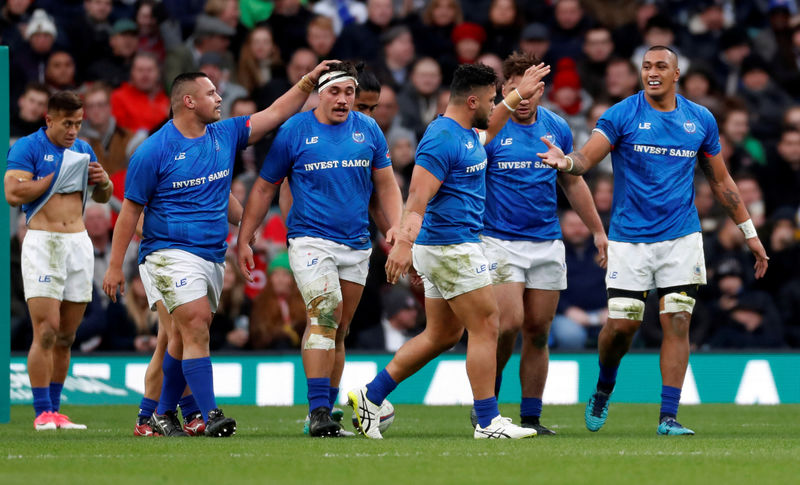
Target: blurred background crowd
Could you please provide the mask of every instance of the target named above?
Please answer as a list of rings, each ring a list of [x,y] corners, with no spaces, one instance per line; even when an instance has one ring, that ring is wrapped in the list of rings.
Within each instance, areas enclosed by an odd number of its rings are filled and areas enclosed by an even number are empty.
[[[458,63],[482,62],[494,68],[502,80],[501,61],[515,49],[530,52],[554,67],[541,103],[569,121],[578,148],[587,140],[596,121],[609,106],[640,90],[639,65],[644,51],[651,45],[668,45],[680,54],[680,94],[709,108],[718,120],[723,154],[771,259],[766,278],[754,281],[753,262],[740,231],[715,201],[701,172],[696,178],[696,204],[702,222],[709,279],[693,315],[691,341],[694,349],[800,348],[800,253],[798,221],[800,202],[800,11],[796,0],[273,0],[5,0],[0,11],[0,41],[10,48],[11,142],[42,128],[49,94],[72,89],[83,95],[86,116],[79,135],[91,145],[116,186],[111,205],[87,204],[84,220],[95,249],[95,293],[76,338],[75,351],[153,351],[158,319],[149,309],[135,263],[135,242],[129,250],[125,296],[114,304],[101,291],[115,218],[122,199],[128,159],[140,142],[168,120],[170,81],[182,71],[204,71],[223,97],[223,117],[246,115],[267,107],[322,59],[360,60],[382,83],[374,116],[387,138],[398,183],[406,193],[417,143],[431,119],[445,110],[451,76]],[[275,205],[258,232],[256,282],[247,284],[229,253],[221,304],[211,327],[211,350],[287,350],[300,347],[306,312],[286,257],[286,230]],[[561,196],[561,221],[567,256],[569,289],[563,291],[550,342],[553,348],[571,350],[595,347],[598,332],[607,317],[603,270],[596,265],[591,234]],[[386,285],[383,269],[388,247],[375,230],[369,278],[347,342],[348,348],[392,352],[424,326],[420,288]],[[12,350],[28,350],[31,330],[23,295],[19,256],[25,219],[12,212]],[[232,192],[243,204],[271,143],[268,139],[236,155]],[[607,228],[613,193],[613,174],[609,160],[586,176]],[[637,347],[657,347],[660,342],[657,302],[649,300],[644,324],[636,339]],[[313,94],[304,109],[312,109],[317,101]],[[236,241],[236,227],[231,227],[230,241]]]

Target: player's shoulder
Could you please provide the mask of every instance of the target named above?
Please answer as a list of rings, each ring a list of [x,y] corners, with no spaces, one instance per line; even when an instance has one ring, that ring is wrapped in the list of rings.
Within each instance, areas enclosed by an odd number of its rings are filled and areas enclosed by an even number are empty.
[[[153,156],[168,148],[171,144],[170,142],[174,135],[178,131],[172,127],[172,121],[170,120],[154,133],[147,137],[139,146],[134,153],[140,155]]]
[[[363,113],[355,111],[350,111],[353,116],[353,121],[356,126],[362,128],[381,131],[380,128],[374,118]]]
[[[81,153],[87,153],[89,154],[94,153],[89,143],[81,139],[76,139],[73,145],[70,149],[76,152]]]
[[[541,121],[547,124],[552,125],[560,129],[570,130],[570,127],[567,121],[561,116],[547,108],[543,106],[539,106],[537,111],[537,115]]]
[[[33,133],[18,139],[10,148],[9,155],[31,155],[39,152],[45,149],[45,147],[49,145],[43,142],[42,137],[45,133],[43,128]]]
[[[675,94],[678,100],[678,104],[681,108],[681,110],[687,112],[707,121],[710,120],[715,120],[714,116],[708,108],[690,100],[679,94]]]
[[[420,143],[427,142],[432,142],[439,141],[444,142],[453,140],[456,136],[456,133],[460,133],[462,130],[455,131],[453,124],[452,126],[453,121],[439,114],[427,127]]]

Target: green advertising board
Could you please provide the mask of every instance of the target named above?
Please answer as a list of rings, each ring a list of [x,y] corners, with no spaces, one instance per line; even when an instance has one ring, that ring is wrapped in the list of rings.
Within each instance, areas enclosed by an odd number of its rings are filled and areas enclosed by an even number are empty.
[[[10,134],[9,89],[9,59],[8,46],[0,46],[0,157],[2,157],[2,164],[5,168]],[[4,367],[9,364],[10,334],[10,275],[9,264],[0,264],[0,307],[4,313],[0,317],[0,366]],[[0,255],[4,255],[4,261],[10,261],[9,208],[4,198],[0,205]],[[0,423],[8,422],[10,418],[9,395],[6,391],[9,387],[9,378],[4,373],[0,373]]]
[[[719,403],[760,404],[800,403],[800,354],[698,354],[691,357],[681,399],[682,404]],[[226,404],[264,405],[292,405],[306,402],[306,385],[300,356],[221,356],[213,358],[215,391],[219,402]],[[64,389],[64,403],[84,405],[123,404],[139,405],[148,357],[74,357]],[[443,405],[472,404],[472,397],[465,369],[464,354],[447,354],[433,361],[400,385],[392,395],[392,403]],[[554,354],[551,359],[547,384],[543,398],[545,404],[572,404],[582,402],[592,392],[597,376],[597,356],[593,354]],[[615,395],[616,402],[655,403],[660,401],[661,381],[658,354],[631,354],[626,357],[620,369]],[[345,390],[362,385],[372,379],[391,359],[391,355],[349,355],[340,387]],[[10,364],[11,404],[31,403],[32,396],[24,358],[13,357]],[[514,355],[508,365],[499,398],[500,402],[519,402],[521,392],[518,378],[520,356]]]

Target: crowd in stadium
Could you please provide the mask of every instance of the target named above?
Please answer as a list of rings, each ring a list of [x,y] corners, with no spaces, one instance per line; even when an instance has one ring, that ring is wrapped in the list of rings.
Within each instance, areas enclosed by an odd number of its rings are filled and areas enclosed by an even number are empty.
[[[140,142],[169,119],[169,84],[180,72],[205,71],[223,98],[223,118],[251,114],[270,105],[323,59],[359,60],[375,74],[382,85],[374,116],[387,139],[398,184],[406,195],[417,141],[447,102],[452,74],[459,64],[481,62],[500,72],[501,61],[516,49],[533,53],[552,67],[542,104],[567,120],[579,149],[606,108],[640,90],[639,66],[644,50],[653,45],[668,45],[680,54],[681,94],[710,109],[718,121],[723,154],[770,257],[770,268],[765,278],[755,281],[752,257],[736,224],[719,208],[702,173],[696,177],[696,205],[701,218],[709,283],[703,287],[693,314],[691,342],[694,349],[800,347],[800,25],[799,7],[794,0],[642,0],[528,0],[319,0],[7,0],[0,11],[0,40],[10,48],[11,143],[42,128],[49,95],[71,89],[82,95],[86,114],[79,136],[90,144],[114,183],[115,204],[88,203],[83,217],[95,251],[95,290],[74,344],[75,351],[154,351],[158,316],[149,309],[131,245],[124,298],[112,303],[101,289],[111,247],[111,233],[123,194],[128,160]],[[257,234],[255,282],[250,283],[240,274],[234,253],[237,228],[232,226],[221,304],[211,326],[211,350],[282,350],[298,348],[306,323],[305,305],[294,281],[286,252],[286,231],[276,202]],[[607,318],[604,270],[597,265],[590,233],[562,196],[561,226],[566,247],[569,288],[562,292],[550,342],[554,349],[595,348],[599,330]],[[384,268],[388,246],[376,230],[369,277],[348,338],[348,348],[394,351],[425,324],[420,287],[386,286]],[[19,249],[27,227],[16,212],[12,218],[12,349],[26,351],[32,338],[23,291]],[[233,194],[243,205],[272,142],[269,138],[240,152],[234,166]],[[606,227],[611,209],[614,180],[609,160],[585,176]],[[636,347],[657,347],[661,340],[656,295],[649,301]],[[304,110],[316,106],[313,94]]]

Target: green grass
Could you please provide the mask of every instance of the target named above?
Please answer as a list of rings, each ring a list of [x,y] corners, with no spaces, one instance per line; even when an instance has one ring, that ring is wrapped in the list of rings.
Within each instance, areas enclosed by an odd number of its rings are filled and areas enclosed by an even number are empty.
[[[225,407],[226,413],[239,421],[238,434],[231,439],[196,439],[133,438],[132,431],[135,409],[129,406],[68,407],[64,411],[76,421],[89,424],[89,431],[34,432],[32,428],[32,409],[28,406],[12,406],[11,423],[0,425],[0,483],[28,485],[74,483],[148,484],[153,483],[237,483],[326,484],[429,483],[602,484],[773,484],[796,483],[800,474],[800,405],[742,407],[733,405],[683,406],[679,420],[699,433],[693,437],[663,437],[655,435],[658,405],[612,403],[608,422],[600,432],[590,433],[583,428],[583,406],[546,406],[543,423],[553,427],[559,435],[518,441],[472,440],[467,407],[396,406],[397,419],[382,442],[361,437],[346,439],[311,439],[300,434],[305,408],[297,406],[289,408]],[[505,415],[516,416],[517,406],[500,406]]]

